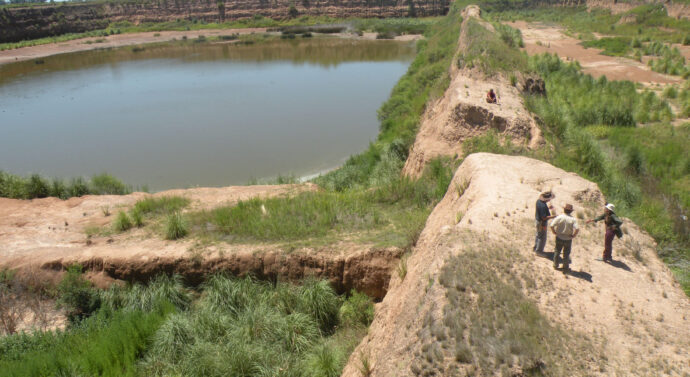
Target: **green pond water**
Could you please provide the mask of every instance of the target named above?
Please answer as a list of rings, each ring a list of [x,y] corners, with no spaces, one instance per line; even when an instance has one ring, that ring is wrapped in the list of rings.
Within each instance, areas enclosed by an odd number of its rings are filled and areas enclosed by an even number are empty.
[[[107,172],[134,186],[147,186],[154,191],[173,188],[243,184],[253,179],[264,179],[283,175],[308,176],[339,166],[349,156],[365,149],[378,133],[377,111],[415,56],[414,44],[389,41],[367,41],[332,38],[316,38],[307,40],[279,40],[249,45],[236,45],[225,43],[184,43],[103,50],[61,55],[0,66],[0,170],[22,175],[38,173],[48,177],[69,178]]]

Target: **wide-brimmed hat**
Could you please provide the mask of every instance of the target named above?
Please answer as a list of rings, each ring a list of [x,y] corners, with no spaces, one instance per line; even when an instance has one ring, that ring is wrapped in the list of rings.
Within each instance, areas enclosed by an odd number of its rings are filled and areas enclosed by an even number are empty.
[[[541,193],[539,198],[544,201],[548,201],[555,198],[555,194],[551,191],[546,191]]]
[[[567,212],[572,212],[574,209],[572,205],[570,204],[566,204],[564,207],[564,211]]]
[[[607,203],[605,206],[605,208],[612,212],[614,212],[615,206],[611,203]]]

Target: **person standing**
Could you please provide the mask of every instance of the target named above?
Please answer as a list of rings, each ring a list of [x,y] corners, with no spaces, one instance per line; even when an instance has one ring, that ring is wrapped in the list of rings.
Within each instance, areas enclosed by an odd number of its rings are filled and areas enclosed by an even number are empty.
[[[556,196],[550,191],[541,193],[536,203],[536,212],[535,216],[536,224],[536,231],[535,244],[533,248],[533,251],[539,254],[543,253],[547,238],[547,229],[548,221],[556,216],[551,214],[550,211],[553,207],[546,204]]]
[[[556,217],[551,223],[551,229],[556,238],[554,257],[554,269],[557,269],[559,264],[558,260],[562,249],[563,255],[562,261],[563,267],[563,273],[570,271],[569,266],[572,243],[572,239],[576,237],[579,231],[577,221],[571,214],[573,211],[573,206],[570,204],[566,204],[564,208],[564,213]]]
[[[622,221],[617,216],[614,211],[615,207],[613,204],[609,203],[605,205],[604,214],[601,215],[593,219],[588,220],[587,223],[596,222],[604,220],[605,227],[606,231],[605,236],[605,245],[602,260],[605,262],[612,262],[612,242],[615,235],[621,233],[620,226],[622,225]]]

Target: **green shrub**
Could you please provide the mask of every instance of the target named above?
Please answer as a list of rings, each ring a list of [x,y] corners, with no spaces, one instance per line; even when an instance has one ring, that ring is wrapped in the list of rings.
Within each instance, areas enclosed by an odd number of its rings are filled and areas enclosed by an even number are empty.
[[[663,91],[663,97],[671,99],[673,99],[677,98],[678,94],[678,92],[675,86],[667,86]]]
[[[325,333],[331,333],[334,328],[338,323],[338,314],[340,305],[339,300],[329,282],[325,280],[308,279],[303,282],[299,292],[300,302],[298,310],[310,316],[316,320],[321,330]]]
[[[144,224],[143,219],[142,212],[136,208],[133,208],[130,212],[130,216],[132,220],[132,224],[137,227],[142,227]]]
[[[165,238],[169,240],[176,240],[184,237],[187,235],[188,231],[187,223],[183,216],[179,212],[175,212],[167,216],[165,230]]]
[[[102,311],[95,315],[82,321],[79,325],[65,332],[33,333],[30,337],[37,339],[36,348],[26,349],[22,355],[13,359],[0,358],[0,369],[6,377],[35,376],[74,376],[78,375],[99,376],[137,376],[137,360],[148,345],[151,335],[155,332],[170,310],[164,308],[155,312],[145,313],[135,311],[110,313]]]
[[[71,180],[68,190],[69,196],[76,197],[80,197],[89,194],[90,192],[88,185],[83,178],[79,177]]]
[[[116,178],[106,173],[103,173],[98,175],[93,176],[90,183],[90,193],[98,195],[104,195],[108,194],[117,195],[124,195],[129,193],[131,190],[120,181]]]
[[[493,25],[500,37],[503,42],[511,48],[520,48],[524,47],[524,44],[520,30],[501,23],[494,23]]]
[[[642,154],[639,148],[635,146],[629,148],[627,155],[627,161],[626,165],[628,170],[635,174],[642,174],[644,169],[644,162]]]
[[[125,291],[119,291],[120,297],[113,295],[110,296],[108,301],[103,300],[112,308],[117,309],[152,311],[167,302],[179,310],[185,310],[191,302],[191,298],[190,294],[183,284],[182,279],[179,275],[168,276],[161,274],[152,279],[147,285],[135,284]],[[114,293],[119,293],[116,289]]]
[[[117,232],[124,232],[128,230],[133,226],[132,222],[126,212],[122,211],[119,211],[119,212],[113,223],[113,229]]]
[[[101,302],[98,293],[91,283],[82,276],[82,266],[78,265],[73,265],[68,268],[65,275],[58,285],[58,306],[66,309],[68,318],[71,324],[75,324],[80,320],[89,316],[95,312],[100,306]]]
[[[49,195],[50,189],[48,183],[42,178],[38,174],[33,174],[28,180],[26,190],[28,198],[44,198]]]
[[[629,52],[631,47],[641,47],[641,43],[636,39],[632,39],[628,37],[604,37],[606,38],[594,39],[580,43],[585,47],[590,48],[592,47],[602,49],[604,55],[617,56],[624,56]]]
[[[372,299],[365,294],[352,289],[350,293],[350,297],[347,298],[341,307],[339,313],[339,319],[341,324],[346,325],[361,325],[368,327],[373,320],[374,316],[374,308]]]
[[[143,215],[150,214],[169,214],[180,210],[186,207],[190,202],[190,200],[186,198],[177,196],[166,196],[157,198],[155,197],[150,197],[137,201],[134,206],[133,211],[137,211]]]
[[[305,363],[305,369],[309,373],[306,375],[317,377],[338,377],[341,371],[344,366],[345,362],[339,353],[331,347],[325,345],[321,345],[312,351],[307,357]]]

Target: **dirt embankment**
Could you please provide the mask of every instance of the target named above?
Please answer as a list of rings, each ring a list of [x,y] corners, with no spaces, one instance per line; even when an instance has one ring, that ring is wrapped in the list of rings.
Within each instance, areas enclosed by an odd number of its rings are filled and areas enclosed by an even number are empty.
[[[330,279],[336,289],[342,293],[354,288],[380,299],[385,295],[390,273],[402,253],[400,249],[358,245],[345,242],[318,249],[306,248],[285,251],[283,246],[269,244],[201,243],[195,240],[166,241],[150,230],[142,229],[106,236],[87,236],[87,228],[108,227],[118,210],[127,210],[138,200],[150,195],[143,192],[120,196],[87,196],[64,201],[54,198],[28,200],[0,199],[0,267],[31,271],[43,275],[46,279],[58,277],[67,266],[78,263],[84,266],[90,278],[100,286],[106,286],[115,280],[145,281],[159,273],[174,273],[182,275],[191,283],[200,283],[207,274],[219,271],[227,271],[236,275],[251,273],[264,279],[299,280],[308,276],[313,276]],[[299,185],[251,186],[173,190],[157,193],[155,197],[175,195],[190,198],[191,204],[188,210],[208,209],[255,197],[269,197],[294,194],[307,190],[316,190],[313,184]]]
[[[456,172],[446,194],[429,217],[415,249],[406,261],[406,274],[392,274],[387,296],[378,306],[368,334],[353,353],[342,376],[359,377],[364,369],[370,376],[491,375],[500,370],[514,376],[538,374],[542,369],[558,375],[684,375],[690,366],[690,356],[685,352],[690,346],[690,301],[656,252],[654,240],[626,218],[624,238],[614,241],[614,263],[598,261],[602,254],[604,235],[602,223],[586,225],[584,221],[601,213],[606,200],[596,184],[543,162],[528,158],[479,153],[468,156]],[[430,156],[460,153],[463,138],[492,129],[513,135],[509,130],[518,130],[524,141],[530,140],[532,128],[518,124],[533,124],[514,87],[506,87],[503,79],[491,79],[486,83],[466,71],[452,71],[450,89],[427,112],[404,171],[415,176]],[[581,232],[573,242],[571,273],[553,269],[554,236],[550,233],[545,255],[532,252],[535,231],[534,206],[540,192],[549,189],[555,191],[554,210],[559,214],[566,203],[574,205]],[[484,304],[503,296],[507,287],[523,298],[488,308]],[[490,87],[500,90],[502,107],[484,103],[484,93]],[[504,318],[510,310],[500,305],[517,305],[516,318]],[[531,336],[548,351],[538,351],[535,343],[525,346]],[[451,305],[451,297],[467,304],[459,308]],[[495,118],[505,119],[503,128],[495,127]],[[554,339],[541,337],[548,332]]]
[[[585,226],[584,220],[601,211],[605,199],[595,184],[543,162],[523,157],[513,157],[481,153],[468,156],[456,173],[445,196],[430,215],[417,247],[407,261],[407,273],[402,280],[397,274],[392,277],[388,295],[377,305],[375,318],[367,336],[354,352],[343,376],[358,376],[364,359],[372,366],[372,376],[418,376],[418,366],[433,364],[437,375],[458,375],[477,370],[478,351],[464,358],[452,345],[463,340],[452,339],[450,348],[439,347],[436,355],[428,355],[424,349],[429,323],[444,324],[448,298],[439,278],[451,258],[471,252],[490,255],[494,247],[505,247],[506,258],[512,262],[508,274],[525,278],[525,284],[518,287],[548,320],[550,324],[587,339],[593,345],[589,353],[576,356],[587,361],[586,375],[682,375],[689,369],[690,357],[686,351],[690,345],[690,302],[666,266],[656,255],[654,240],[625,218],[626,233],[622,239],[614,241],[614,264],[596,261],[602,252],[604,233],[602,224]],[[575,240],[570,275],[554,270],[549,255],[536,255],[531,250],[534,239],[534,206],[540,191],[551,189],[557,194],[553,204],[559,214],[566,203],[574,204],[582,232]],[[488,280],[466,281],[461,294],[478,306],[486,297],[477,297],[478,285],[489,283]],[[450,327],[439,325],[432,330],[438,345],[452,335]],[[554,235],[549,235],[546,251],[553,251]],[[470,314],[475,310],[472,305],[459,311]],[[485,275],[507,273],[488,269]],[[491,331],[473,328],[471,323],[467,331]]]
[[[509,136],[513,143],[524,144],[534,149],[543,143],[541,132],[535,120],[525,108],[520,92],[524,85],[524,81],[515,86],[511,85],[509,78],[502,74],[489,76],[478,70],[463,69],[457,70],[454,58],[451,70],[451,82],[443,97],[428,107],[422,118],[420,128],[403,170],[404,174],[414,177],[420,176],[427,162],[436,157],[443,156],[462,156],[462,145],[464,140],[493,130],[503,136]],[[458,51],[462,51],[470,41],[466,32],[467,28],[463,28],[458,43]],[[494,90],[498,97],[498,103],[486,103],[486,95],[490,88]],[[479,11],[475,6],[465,11],[466,16],[478,17]],[[485,27],[493,29],[488,23]]]
[[[250,18],[256,15],[277,19],[288,18],[291,6],[295,7],[298,16],[327,16],[340,18],[355,17],[407,17],[410,12],[410,2],[401,0],[385,0],[373,2],[362,0],[329,1],[325,0],[297,1],[280,0],[272,1],[263,0],[215,1],[194,0],[188,1],[167,0],[154,2],[59,3],[61,5],[46,5],[0,9],[0,42],[12,42],[70,33],[76,33],[105,28],[112,22],[127,21],[133,23],[174,21],[179,19],[218,22]],[[421,17],[441,15],[447,13],[449,4],[447,0],[437,1],[419,0],[413,2],[415,15]]]
[[[63,42],[38,45],[0,51],[0,65],[21,61],[36,59],[58,54],[120,47],[134,45],[174,41],[186,38],[195,39],[200,36],[209,37],[219,37],[237,34],[241,35],[266,32],[266,28],[248,28],[244,29],[210,29],[190,31],[166,31],[156,32],[116,34],[105,37],[93,38],[82,38]]]

